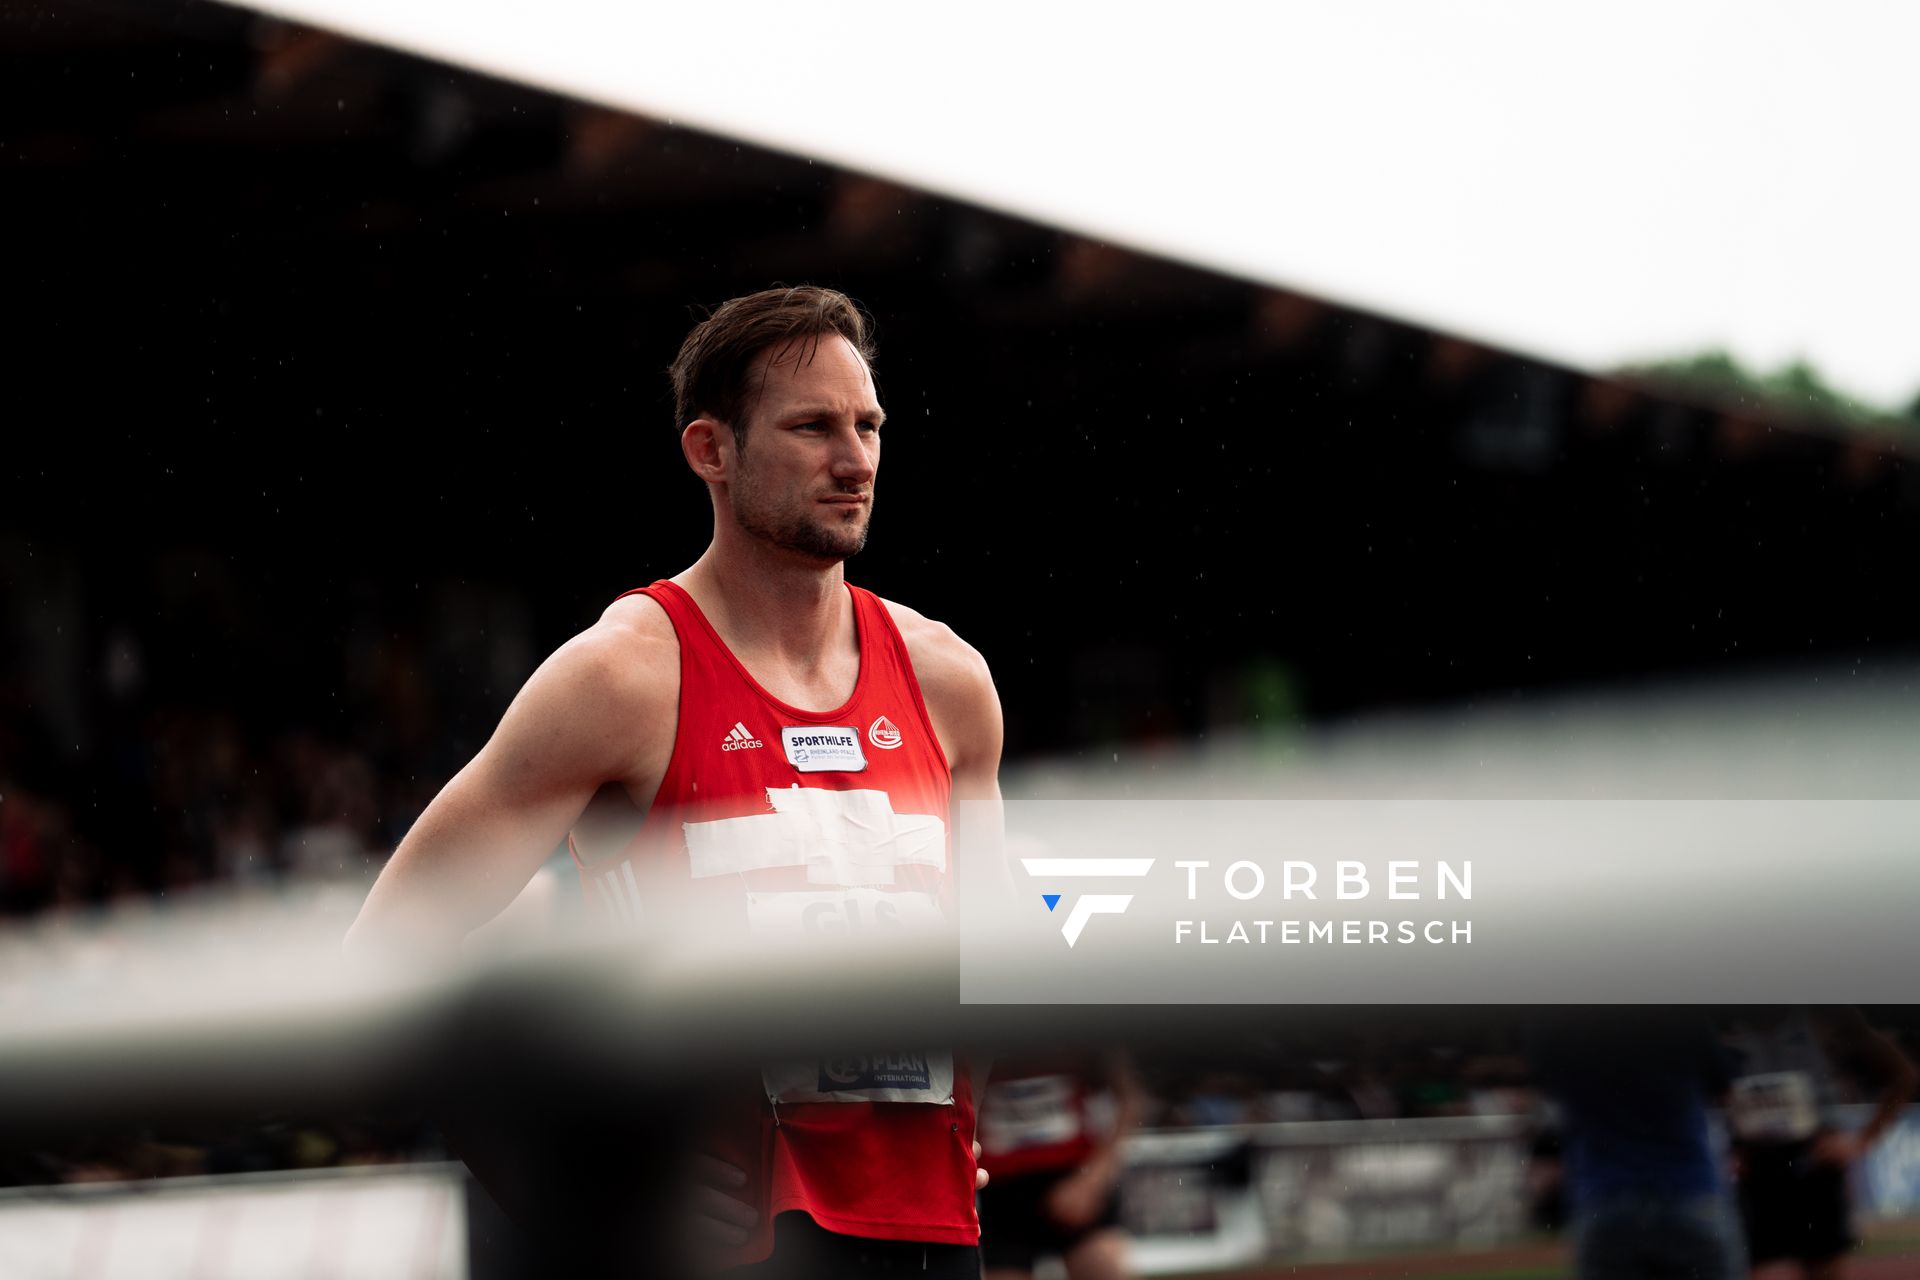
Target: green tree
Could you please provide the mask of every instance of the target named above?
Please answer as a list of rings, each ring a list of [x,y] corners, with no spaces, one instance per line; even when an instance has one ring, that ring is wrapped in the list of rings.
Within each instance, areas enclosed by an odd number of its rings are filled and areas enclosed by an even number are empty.
[[[1920,429],[1920,397],[1898,414],[1874,408],[1833,388],[1810,362],[1799,358],[1765,375],[1749,370],[1724,350],[1710,350],[1689,356],[1628,366],[1620,374],[1657,392],[1720,403],[1730,408],[1762,409],[1793,419],[1855,429]]]

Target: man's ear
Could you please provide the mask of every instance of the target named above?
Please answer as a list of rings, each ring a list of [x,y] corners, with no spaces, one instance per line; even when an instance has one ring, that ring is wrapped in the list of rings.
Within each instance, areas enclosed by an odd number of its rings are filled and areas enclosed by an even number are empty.
[[[734,443],[729,429],[715,419],[702,417],[691,422],[683,429],[681,440],[683,454],[694,473],[706,482],[723,484],[728,478],[734,453]]]

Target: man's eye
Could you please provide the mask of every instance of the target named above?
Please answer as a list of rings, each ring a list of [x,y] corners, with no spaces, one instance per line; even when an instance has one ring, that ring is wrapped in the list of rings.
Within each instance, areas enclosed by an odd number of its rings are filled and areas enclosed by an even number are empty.
[[[863,421],[857,424],[857,428],[860,432],[868,434],[878,433],[881,424],[875,422],[867,421]]]

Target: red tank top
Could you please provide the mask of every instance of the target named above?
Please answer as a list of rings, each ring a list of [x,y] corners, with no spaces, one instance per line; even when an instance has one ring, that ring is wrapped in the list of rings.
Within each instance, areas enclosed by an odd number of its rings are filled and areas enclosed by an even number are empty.
[[[678,635],[681,665],[678,722],[670,762],[640,833],[620,857],[580,869],[590,893],[615,919],[645,924],[649,884],[683,888],[724,927],[849,931],[908,928],[951,918],[953,892],[947,829],[951,778],[900,634],[877,596],[850,585],[860,656],[857,684],[845,705],[822,713],[795,708],[769,694],[734,656],[684,588],[664,580],[641,590],[664,608]],[[969,1073],[947,1053],[899,1052],[767,1066],[751,1124],[729,1125],[711,1140],[711,1153],[746,1168],[761,1222],[737,1260],[754,1261],[768,1254],[774,1214],[805,1211],[827,1230],[871,1238],[970,1244],[979,1238],[973,1197],[975,1108]]]

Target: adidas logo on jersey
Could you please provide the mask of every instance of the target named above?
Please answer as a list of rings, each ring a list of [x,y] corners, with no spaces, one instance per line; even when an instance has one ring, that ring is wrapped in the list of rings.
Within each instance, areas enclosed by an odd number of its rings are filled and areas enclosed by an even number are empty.
[[[735,726],[729,731],[721,745],[722,752],[764,747],[764,743],[752,735],[742,722],[736,722]]]

